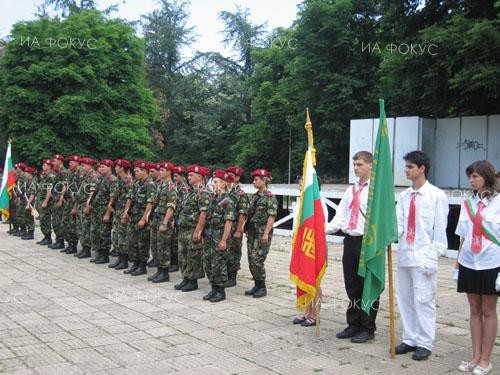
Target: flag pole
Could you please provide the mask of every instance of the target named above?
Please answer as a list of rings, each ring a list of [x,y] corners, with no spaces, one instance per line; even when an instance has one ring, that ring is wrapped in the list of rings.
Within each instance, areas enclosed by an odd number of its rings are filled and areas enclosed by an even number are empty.
[[[395,359],[396,355],[395,354],[395,329],[394,294],[393,281],[392,258],[392,248],[390,244],[387,248],[388,262],[388,270],[389,292],[389,307],[390,329],[390,347],[391,359]]]

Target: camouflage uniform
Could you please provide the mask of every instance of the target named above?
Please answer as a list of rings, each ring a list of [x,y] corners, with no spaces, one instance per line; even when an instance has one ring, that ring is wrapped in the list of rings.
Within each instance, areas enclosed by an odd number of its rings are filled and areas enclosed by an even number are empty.
[[[157,245],[157,235],[160,223],[154,221],[153,211],[151,212],[150,229],[150,246],[148,256],[150,255],[152,259],[148,266],[157,267],[157,252],[158,254]],[[158,199],[158,192],[162,184],[162,181],[158,179],[152,179],[152,182],[156,198],[154,203],[156,206]],[[153,209],[154,211],[154,206]]]
[[[22,200],[22,210],[24,213],[23,223],[25,224],[28,233],[33,233],[35,228],[35,221],[33,216],[31,213],[31,209],[27,210],[25,208],[33,186],[36,181],[35,177],[31,181],[26,178],[25,182],[21,188],[24,197]]]
[[[127,224],[121,224],[121,218],[123,214],[125,206],[126,197],[128,192],[133,186],[133,180],[129,175],[123,178],[119,177],[114,205],[113,224],[113,248],[120,254],[128,254],[127,243]]]
[[[107,209],[108,204],[113,196],[114,196],[117,189],[117,178],[112,174],[105,176],[99,176],[96,183],[92,184],[90,191],[94,193],[91,204],[92,209],[90,214],[91,218],[91,235],[92,247],[102,259],[108,259],[109,251],[111,247],[111,237],[112,223],[111,221],[107,223],[103,221],[103,217]]]
[[[273,229],[269,233],[269,240],[267,245],[262,245],[260,241],[265,229],[267,221],[269,216],[277,217],[277,200],[270,191],[263,193],[258,192],[253,195],[250,203],[249,214],[247,222],[247,244],[248,260],[250,271],[255,281],[262,281],[266,279],[266,274],[264,264],[271,244]]]
[[[130,214],[130,218],[127,232],[129,248],[128,257],[134,264],[138,263],[142,266],[146,264],[149,256],[150,238],[150,228],[148,222],[143,229],[138,229],[137,225],[143,215],[148,203],[154,203],[155,197],[155,191],[152,179],[148,177],[143,181],[137,180],[132,189],[130,189],[127,198],[131,199],[133,203]]]
[[[61,241],[64,248],[64,228],[63,226],[64,204],[59,208],[55,207],[60,198],[68,178],[69,172],[64,166],[60,166],[58,170],[55,175],[54,184],[52,191],[52,197],[51,199],[53,203],[52,220],[52,225],[54,232],[56,236],[56,241]]]
[[[37,207],[39,214],[40,228],[42,233],[45,237],[50,238],[52,229],[51,224],[52,200],[49,200],[47,207],[43,209],[42,204],[46,197],[48,193],[48,191],[52,189],[55,178],[55,174],[51,170],[47,174],[42,173],[36,186],[36,195]]]
[[[228,251],[227,271],[229,275],[233,274],[235,278],[237,272],[240,268],[240,264],[242,255],[242,237],[238,238],[233,238],[231,242],[231,246]],[[236,185],[230,193],[231,197],[236,204],[237,216],[233,225],[233,232],[235,231],[237,226],[239,215],[244,215],[248,217],[249,203],[249,199],[247,194],[241,189],[240,185]]]
[[[159,268],[167,268],[170,266],[172,241],[174,229],[174,216],[172,215],[165,232],[160,232],[159,230],[168,209],[170,208],[175,211],[178,199],[174,183],[170,180],[158,185],[156,198],[157,204],[154,210],[151,231],[155,228],[157,233],[153,236],[153,232],[151,238],[156,240],[155,246],[151,245],[151,250],[155,249],[155,253],[152,253],[153,259],[156,259]]]
[[[178,196],[178,203],[175,210],[174,214],[175,218],[175,224],[172,242],[171,260],[171,264],[174,265],[180,266],[179,261],[179,230],[180,232],[179,223],[179,215],[184,197],[190,189],[189,185],[184,183],[182,184],[176,183],[175,185]]]
[[[75,201],[75,197],[78,192],[78,189],[80,174],[81,173],[78,168],[76,171],[66,173],[64,184],[66,185],[66,189],[64,199],[65,201],[64,206],[62,223],[63,227],[63,238],[66,239],[71,249],[72,254],[75,252],[78,241],[77,223],[76,216],[70,215]]]
[[[227,264],[228,252],[233,240],[230,236],[227,241],[227,249],[224,251],[219,250],[218,247],[223,235],[225,223],[229,220],[234,223],[236,219],[235,203],[232,197],[228,194],[216,197],[212,201],[207,216],[207,221],[206,228],[204,233],[206,242],[204,253],[204,265],[206,274],[209,281],[213,287],[224,287],[228,277],[227,270]]]
[[[79,182],[78,193],[76,197],[76,201],[78,205],[77,218],[77,228],[79,240],[83,248],[90,250],[92,245],[91,236],[91,226],[92,214],[86,215],[83,213],[93,185],[95,185],[98,177],[96,172],[93,170],[87,173],[83,172]]]
[[[21,171],[18,174],[16,178],[16,185],[14,190],[15,194],[15,199],[11,199],[14,204],[15,208],[14,212],[11,209],[11,216],[13,219],[14,229],[19,227],[22,229],[14,235],[19,236],[24,236],[26,233],[26,213],[24,208],[26,203],[26,201],[24,197],[24,193],[26,193],[26,180],[25,173]]]
[[[179,236],[178,234],[179,260],[182,274],[185,279],[192,280],[196,280],[204,277],[204,273],[202,261],[204,244],[203,241],[196,242],[192,241],[192,236],[198,222],[199,216],[202,211],[207,211],[209,207],[211,198],[211,194],[205,186],[200,184],[198,188],[187,191],[183,197],[182,207],[179,213]]]

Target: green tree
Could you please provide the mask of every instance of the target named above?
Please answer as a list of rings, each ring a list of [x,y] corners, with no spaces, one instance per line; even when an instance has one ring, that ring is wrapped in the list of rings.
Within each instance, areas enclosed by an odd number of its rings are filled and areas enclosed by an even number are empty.
[[[121,20],[106,19],[98,10],[84,10],[71,14],[64,20],[44,18],[29,22],[20,22],[14,25],[5,53],[0,62],[0,130],[12,137],[15,156],[20,160],[36,164],[42,156],[49,156],[52,152],[75,153],[96,157],[126,157],[131,159],[151,156],[148,126],[156,117],[156,108],[150,91],[145,88],[143,69],[144,50],[142,42],[134,34],[134,29]]]

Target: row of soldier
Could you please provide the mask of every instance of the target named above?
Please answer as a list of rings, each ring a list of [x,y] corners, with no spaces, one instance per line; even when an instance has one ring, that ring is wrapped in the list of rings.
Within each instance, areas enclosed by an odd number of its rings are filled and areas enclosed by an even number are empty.
[[[181,270],[182,280],[174,289],[186,292],[198,289],[198,280],[206,275],[212,288],[202,299],[217,302],[226,299],[225,288],[235,286],[242,253],[242,235],[246,232],[249,266],[255,285],[244,294],[258,298],[267,295],[264,264],[270,247],[274,223],[277,213],[277,200],[268,189],[272,174],[263,168],[251,172],[252,183],[258,191],[249,198],[238,184],[244,170],[238,166],[212,172],[201,165],[175,166],[169,162],[153,163],[136,160],[133,164],[126,160],[95,160],[74,155],[65,158],[60,154],[55,154],[53,159],[42,160],[42,171],[38,175],[36,169],[21,163],[15,165],[16,185],[11,203],[11,234],[26,240],[34,239],[34,213],[39,213],[40,229],[44,237],[37,244],[75,256],[80,259],[90,258],[92,249],[96,255],[90,261],[96,264],[110,263],[110,254],[118,257],[109,267],[133,276],[146,275],[148,266],[157,268],[157,272],[149,276],[147,280],[157,283],[169,281],[169,273]],[[205,184],[210,177],[211,187]],[[52,229],[56,240],[52,242]],[[79,241],[82,249],[76,249]]]

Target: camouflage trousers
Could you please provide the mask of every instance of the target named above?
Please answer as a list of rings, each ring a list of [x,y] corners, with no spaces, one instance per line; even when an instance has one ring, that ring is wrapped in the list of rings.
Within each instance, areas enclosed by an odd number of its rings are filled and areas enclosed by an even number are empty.
[[[249,268],[254,280],[257,281],[265,280],[266,276],[265,268],[264,264],[267,257],[269,251],[272,238],[272,230],[269,236],[269,240],[267,245],[262,245],[260,241],[265,228],[265,224],[260,227],[256,227],[248,230],[247,237],[247,248]]]
[[[51,206],[50,202],[46,208],[42,208],[42,204],[43,200],[40,200],[38,204],[37,203],[37,207],[39,214],[40,229],[43,235],[46,236],[50,236],[52,231],[51,220],[52,204]]]
[[[158,250],[157,244],[158,240],[158,232],[161,221],[155,219],[156,215],[156,214],[153,213],[151,214],[153,218],[151,221],[150,226],[150,254],[152,258],[152,260],[157,262]]]
[[[242,254],[242,238],[234,238],[234,236],[231,240],[231,246],[228,242],[227,267],[227,273],[235,273],[240,269],[240,265]]]
[[[22,225],[23,225],[20,220],[19,214],[18,212],[19,204],[17,199],[12,199],[10,205],[10,221],[12,224],[13,228],[16,228]]]
[[[205,277],[204,276],[203,263],[203,251],[204,245],[203,241],[196,242],[192,241],[192,235],[195,228],[193,227],[181,227],[179,233],[178,238],[179,264],[181,271],[183,277],[193,280]]]
[[[64,204],[59,208],[56,207],[56,203],[54,203],[53,206],[52,217],[51,215],[52,227],[54,232],[56,236],[56,239],[60,239],[64,238],[63,216],[64,212]],[[56,202],[60,198],[57,198],[53,201]]]
[[[109,250],[111,247],[111,236],[112,222],[105,223],[102,219],[106,211],[107,206],[93,206],[91,214],[91,235],[92,247],[94,251],[98,251]]]
[[[78,209],[77,216],[76,221],[77,219],[77,229],[78,237],[80,244],[84,247],[92,247],[91,236],[91,214],[87,215],[84,215],[85,202],[79,204]]]
[[[131,215],[127,230],[128,256],[130,261],[142,263],[146,263],[149,257],[150,237],[150,229],[149,225],[142,229],[138,229],[137,224],[140,219],[142,215]]]
[[[158,262],[158,267],[167,268],[170,266],[171,260],[172,243],[173,239],[174,230],[172,221],[170,221],[165,232],[160,232],[160,225],[165,215],[154,216],[152,223],[151,228],[151,240],[152,242],[154,237],[156,241],[156,245],[154,248],[151,242],[151,250],[153,258]],[[153,234],[153,228],[158,228],[154,236]],[[155,252],[152,251],[156,248]]]
[[[176,225],[175,224],[172,238],[171,257],[171,261],[174,262],[178,259],[178,239],[179,227]]]
[[[204,266],[207,277],[213,287],[223,287],[228,279],[228,274],[227,265],[229,248],[232,241],[229,239],[227,243],[229,247],[224,251],[219,251],[218,246],[224,230],[224,226],[220,228],[209,228],[206,230],[207,234],[205,238],[206,240],[203,259]]]
[[[63,216],[62,220],[63,232],[63,238],[67,240],[70,245],[75,245],[78,243],[77,222],[76,216],[71,215],[71,211],[73,207],[74,202],[70,201],[66,201],[63,207]]]
[[[121,224],[121,217],[123,213],[123,209],[119,209],[114,212],[113,217],[113,233],[112,237],[113,247],[119,254],[128,254],[127,238],[127,234],[128,224]]]
[[[18,218],[19,225],[23,226],[24,225],[28,231],[30,231],[34,230],[35,224],[34,218],[31,213],[31,209],[27,210],[25,208],[24,202],[20,201],[22,202],[18,205],[18,209],[16,214]]]

